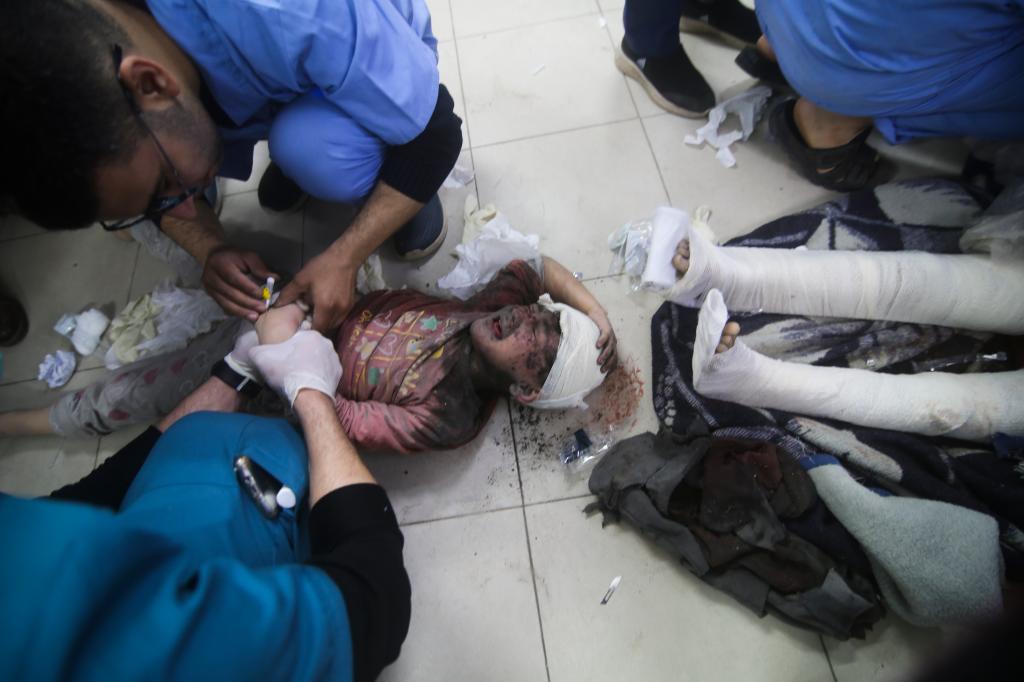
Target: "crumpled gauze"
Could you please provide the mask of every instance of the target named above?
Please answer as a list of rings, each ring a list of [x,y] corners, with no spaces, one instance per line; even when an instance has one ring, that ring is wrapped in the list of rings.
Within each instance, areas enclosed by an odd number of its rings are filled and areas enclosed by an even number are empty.
[[[47,383],[50,388],[57,388],[66,384],[70,379],[76,369],[77,361],[74,352],[59,350],[52,354],[47,354],[39,366],[38,379]]]
[[[729,146],[736,142],[748,140],[764,110],[765,105],[772,91],[770,87],[763,85],[757,85],[715,106],[709,113],[708,123],[698,129],[694,135],[688,135],[683,139],[686,144],[697,146],[707,143],[717,150],[716,157],[721,164],[728,168],[735,166],[736,160]],[[737,115],[740,121],[741,130],[724,133],[719,132],[720,127],[730,113]]]
[[[604,381],[605,376],[597,362],[600,352],[596,346],[600,333],[596,323],[585,314],[567,305],[553,302],[549,294],[544,294],[538,301],[545,309],[559,313],[560,337],[556,358],[538,397],[528,406],[541,409],[551,409],[588,408],[583,398]]]
[[[381,290],[389,288],[383,276],[382,262],[378,253],[372,253],[360,267],[357,273],[356,290],[361,294],[366,294],[373,291]]]
[[[83,356],[89,356],[95,351],[99,344],[102,336],[111,321],[104,313],[96,309],[90,309],[77,316],[75,326],[70,338],[77,352]]]
[[[114,319],[109,326],[106,338],[110,345],[105,356],[105,364],[107,368],[114,369],[138,359],[139,355],[136,349],[137,344],[141,341],[154,338],[156,334],[156,318],[160,308],[153,302],[151,292],[129,303]]]
[[[471,241],[456,246],[455,253],[459,260],[456,266],[446,275],[436,281],[439,288],[462,300],[466,300],[485,286],[509,262],[519,259],[529,262],[538,272],[542,272],[542,262],[539,247],[540,237],[535,234],[523,234],[512,228],[506,217],[490,205],[474,210],[470,209],[471,203],[467,201],[466,229],[480,224],[478,235]]]
[[[474,180],[474,172],[470,169],[457,163],[443,182],[443,187],[449,189],[455,189],[463,187]]]

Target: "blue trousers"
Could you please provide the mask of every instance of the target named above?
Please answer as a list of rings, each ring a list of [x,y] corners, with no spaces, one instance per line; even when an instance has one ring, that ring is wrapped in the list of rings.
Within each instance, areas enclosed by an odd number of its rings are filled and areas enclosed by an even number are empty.
[[[806,0],[759,0],[755,9],[763,31],[777,55],[781,69],[798,93],[825,109],[839,114],[872,118],[880,132],[893,144],[918,137],[959,136],[1024,139],[1024,2],[1020,0]]]
[[[625,31],[625,39],[629,47],[642,57],[664,57],[670,55],[679,48],[679,24],[685,0],[626,0],[623,12],[623,20]]]
[[[387,148],[385,143],[362,127],[339,108],[327,101],[319,91],[312,91],[287,104],[275,117],[269,132],[270,156],[287,175],[311,195],[322,200],[353,204],[368,196],[377,181]]]

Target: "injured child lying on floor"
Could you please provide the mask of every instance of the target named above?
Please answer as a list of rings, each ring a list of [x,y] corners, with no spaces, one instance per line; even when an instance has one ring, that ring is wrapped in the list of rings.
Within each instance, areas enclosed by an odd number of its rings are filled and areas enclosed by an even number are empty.
[[[343,427],[358,449],[409,452],[456,447],[472,440],[486,422],[497,396],[504,395],[534,408],[555,409],[578,407],[615,364],[615,336],[602,305],[563,266],[544,256],[535,265],[520,260],[507,264],[482,291],[465,301],[444,299],[410,290],[372,292],[358,301],[333,338],[344,372],[334,401]],[[231,320],[196,340],[185,350],[131,365],[111,376],[84,389],[66,394],[49,407],[0,415],[0,434],[58,434],[68,436],[100,435],[131,424],[157,420],[209,376],[211,366],[231,350],[244,353],[246,341],[244,322]],[[260,323],[272,334],[290,336],[301,319],[297,307],[276,310]]]

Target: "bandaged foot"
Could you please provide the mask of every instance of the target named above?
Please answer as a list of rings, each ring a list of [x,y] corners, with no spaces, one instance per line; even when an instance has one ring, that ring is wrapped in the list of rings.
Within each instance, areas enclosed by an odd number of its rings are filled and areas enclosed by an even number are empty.
[[[1019,399],[1024,389],[1024,371],[961,375],[936,372],[913,375],[893,375],[857,369],[812,366],[775,360],[753,351],[738,338],[729,348],[728,311],[720,291],[711,289],[700,310],[692,363],[694,387],[701,395],[757,408],[769,408],[804,415],[836,419],[863,426],[930,435],[942,435],[974,441],[988,441],[994,433],[1024,434],[1024,410]]]
[[[979,255],[945,255],[915,252],[816,251],[716,246],[697,230],[687,229],[686,237],[678,246],[672,263],[682,275],[667,297],[675,303],[698,308],[711,288],[720,290],[730,310],[932,324],[973,330],[1017,334],[1024,334],[1024,265],[1015,261],[1003,262]]]

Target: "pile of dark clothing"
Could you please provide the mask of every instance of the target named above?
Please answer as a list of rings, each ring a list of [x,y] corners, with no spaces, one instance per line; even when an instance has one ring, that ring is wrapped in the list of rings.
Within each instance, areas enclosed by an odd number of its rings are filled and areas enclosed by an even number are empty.
[[[1019,441],[999,436],[989,445],[895,432],[707,399],[693,389],[691,363],[698,311],[665,303],[652,320],[653,402],[663,432],[624,440],[597,465],[589,483],[603,510],[621,514],[674,552],[696,574],[761,614],[771,611],[790,620],[840,638],[858,636],[888,608],[913,624],[936,625],[983,618],[1000,611],[1002,580],[1024,580],[1024,468]],[[746,344],[781,360],[891,372],[944,371],[997,371],[1016,366],[1014,340],[995,335],[906,323],[829,319],[754,313],[737,315]],[[827,249],[958,251],[960,234],[985,208],[985,197],[950,181],[913,181],[844,196],[803,214],[780,219],[729,243],[738,246]]]
[[[769,608],[790,620],[842,638],[863,635],[865,628],[883,615],[864,554],[853,540],[845,537],[837,544],[838,561],[814,545],[822,530],[816,509],[815,486],[801,467],[769,443],[728,439],[698,438],[679,446],[670,437],[642,434],[622,442],[597,465],[590,479],[590,489],[600,497],[597,507],[614,515],[620,514],[680,558],[699,577],[730,594],[762,616]]]

